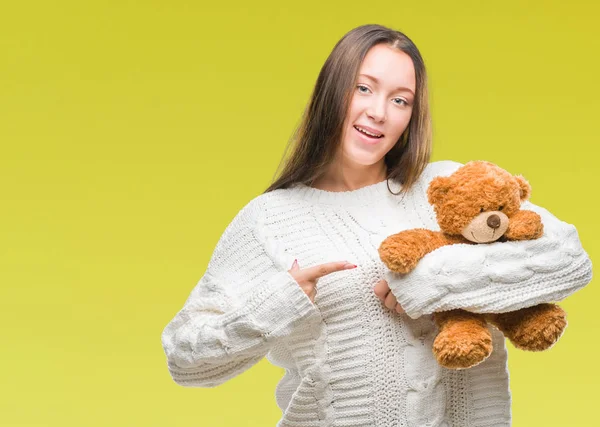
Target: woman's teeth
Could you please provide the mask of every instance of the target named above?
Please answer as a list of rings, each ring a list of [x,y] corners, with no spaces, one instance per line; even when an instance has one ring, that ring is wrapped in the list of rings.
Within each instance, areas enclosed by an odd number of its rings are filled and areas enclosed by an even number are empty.
[[[364,134],[373,138],[379,138],[383,137],[383,134],[379,135],[376,135],[371,133],[356,126],[354,126],[355,129]]]

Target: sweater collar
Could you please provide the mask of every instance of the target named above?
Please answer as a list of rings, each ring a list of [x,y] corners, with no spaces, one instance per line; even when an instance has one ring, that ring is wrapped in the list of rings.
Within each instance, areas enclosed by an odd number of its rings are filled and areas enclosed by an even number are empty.
[[[395,193],[398,193],[402,186],[398,181],[390,179],[383,181],[353,190],[336,192],[319,189],[308,186],[302,183],[297,183],[292,187],[297,193],[299,197],[309,201],[321,204],[327,204],[343,206],[367,205],[374,202],[380,201],[385,197],[401,197],[391,193],[388,189],[389,182],[389,189]]]

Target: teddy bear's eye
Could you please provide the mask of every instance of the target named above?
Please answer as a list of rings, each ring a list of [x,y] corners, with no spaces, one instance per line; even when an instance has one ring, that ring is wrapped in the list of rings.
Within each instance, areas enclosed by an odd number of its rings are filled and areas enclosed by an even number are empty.
[[[481,214],[482,213],[484,212],[484,208],[482,206],[480,209]]]
[[[504,206],[502,205],[498,207],[500,208],[497,210],[501,210],[499,211],[503,210]]]

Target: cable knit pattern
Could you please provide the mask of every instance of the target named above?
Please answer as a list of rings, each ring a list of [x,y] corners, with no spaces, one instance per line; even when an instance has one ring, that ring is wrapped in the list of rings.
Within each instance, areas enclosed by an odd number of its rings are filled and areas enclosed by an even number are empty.
[[[541,238],[525,241],[499,242],[478,245],[460,244],[442,247],[426,255],[412,272],[402,275],[388,270],[385,275],[392,291],[409,316],[415,318],[438,311],[462,308],[473,312],[496,313],[511,311],[549,301],[559,301],[590,282],[592,277],[591,261],[582,247],[576,228],[572,225],[559,220],[545,209],[527,201],[521,204],[522,209],[534,211],[541,216],[545,231]],[[432,206],[422,210],[427,229],[440,230]],[[445,167],[437,174],[448,176],[462,164],[454,162],[446,162]]]
[[[431,350],[437,327],[425,313],[464,305],[470,309],[498,311],[565,297],[591,281],[591,264],[581,246],[574,227],[558,220],[545,210],[530,204],[526,207],[541,214],[548,231],[539,242],[500,243],[483,246],[458,245],[428,254],[415,271],[405,276],[392,275],[379,258],[377,249],[385,237],[405,229],[419,227],[437,229],[433,212],[426,199],[426,188],[433,176],[449,174],[461,164],[446,161],[430,163],[414,187],[401,197],[389,193],[386,181],[348,192],[329,192],[300,185],[260,195],[247,204],[233,219],[218,242],[206,270],[179,311],[163,330],[162,341],[170,374],[178,385],[193,387],[213,387],[245,371],[266,356],[271,363],[286,370],[274,393],[282,414],[278,427],[374,426],[389,427],[441,427],[510,426],[511,414],[507,354],[503,335],[492,327],[494,352],[484,362],[468,370],[454,371],[438,366]],[[319,279],[314,305],[287,271],[296,257],[303,268],[331,261],[348,260],[359,267],[330,274]],[[373,285],[384,276],[403,305],[407,305],[409,315],[400,315],[385,308],[373,293]],[[401,184],[390,180],[390,188],[396,193]]]

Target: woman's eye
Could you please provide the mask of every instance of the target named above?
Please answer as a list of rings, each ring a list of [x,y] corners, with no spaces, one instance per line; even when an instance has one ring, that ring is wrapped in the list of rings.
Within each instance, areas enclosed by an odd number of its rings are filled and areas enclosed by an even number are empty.
[[[359,93],[366,93],[369,91],[368,87],[367,87],[363,85],[357,85],[357,90],[358,88]],[[398,102],[394,102],[398,105],[403,105],[403,104],[407,106],[408,104],[409,103],[405,100],[401,98],[395,98],[396,101],[398,101]]]

